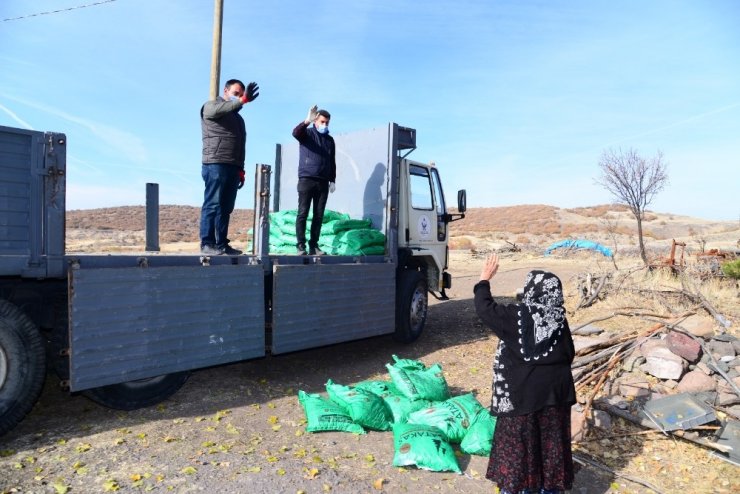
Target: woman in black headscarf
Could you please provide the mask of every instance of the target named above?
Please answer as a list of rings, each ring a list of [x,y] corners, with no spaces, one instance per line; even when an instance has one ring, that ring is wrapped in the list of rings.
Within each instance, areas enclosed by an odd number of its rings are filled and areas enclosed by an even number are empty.
[[[551,273],[537,270],[528,273],[521,303],[502,305],[496,303],[491,294],[490,281],[499,269],[499,257],[493,253],[487,260],[482,270],[480,280],[474,287],[476,313],[499,339],[493,362],[493,389],[491,414],[498,417],[486,477],[496,483],[503,494],[536,493],[558,493],[572,488],[574,474],[571,450],[570,423],[570,409],[576,400],[571,368],[575,352],[563,304],[562,285],[558,277]]]

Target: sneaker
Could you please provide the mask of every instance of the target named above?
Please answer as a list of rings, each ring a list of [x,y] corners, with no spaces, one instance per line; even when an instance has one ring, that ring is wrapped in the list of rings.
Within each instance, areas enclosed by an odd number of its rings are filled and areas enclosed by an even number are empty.
[[[304,256],[308,255],[307,250],[306,252],[305,244],[298,244],[297,247],[297,255]]]
[[[210,256],[214,256],[223,254],[222,250],[215,247],[216,246],[208,245],[205,245],[201,246],[201,254]]]
[[[226,245],[222,250],[222,253],[226,255],[235,256],[244,254],[243,253],[243,251],[236,249],[232,248],[230,245]]]
[[[313,255],[320,256],[325,254],[324,252],[317,247],[310,247],[309,251],[309,255]]]

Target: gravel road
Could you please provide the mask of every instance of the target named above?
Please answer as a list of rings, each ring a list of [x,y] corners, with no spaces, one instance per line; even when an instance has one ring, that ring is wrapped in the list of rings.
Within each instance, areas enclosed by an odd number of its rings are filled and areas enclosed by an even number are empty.
[[[16,429],[0,439],[0,492],[212,492],[287,493],[442,492],[493,493],[493,484],[484,478],[487,458],[464,455],[457,456],[463,475],[393,467],[393,438],[391,432],[370,432],[362,436],[338,432],[306,433],[303,411],[297,400],[297,391],[323,392],[327,379],[343,384],[353,384],[366,379],[388,379],[385,363],[392,362],[392,355],[441,364],[453,394],[473,392],[484,406],[490,401],[490,363],[495,341],[474,315],[471,291],[482,261],[461,254],[452,259],[453,285],[448,302],[431,301],[425,333],[412,345],[396,344],[391,337],[382,337],[196,371],[181,390],[161,405],[130,412],[105,409],[80,396],[71,396],[58,388],[58,380],[50,375],[38,405]],[[542,264],[543,260],[521,261],[505,260],[494,285],[494,293],[510,296],[521,285],[527,270]],[[575,493],[585,494],[608,492],[612,478],[584,469],[578,472]],[[563,264],[550,268],[566,279],[578,271],[576,265]]]

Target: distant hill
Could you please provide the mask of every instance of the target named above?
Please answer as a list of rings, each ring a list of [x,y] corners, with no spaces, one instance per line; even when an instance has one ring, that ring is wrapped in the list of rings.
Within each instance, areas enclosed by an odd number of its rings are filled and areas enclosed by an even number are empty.
[[[564,238],[585,238],[610,244],[614,236],[622,243],[629,244],[636,231],[635,219],[626,207],[612,204],[589,207],[566,209],[545,205],[526,205],[468,209],[465,219],[451,223],[452,247],[464,248],[482,241],[499,242],[505,241],[520,244],[535,243],[540,244]],[[642,226],[647,241],[669,241],[673,238],[697,242],[718,243],[717,248],[734,248],[740,236],[740,225],[736,222],[712,222],[685,216],[648,212]],[[66,211],[67,239],[87,237],[94,232],[112,234],[116,232],[143,235],[145,228],[145,206],[126,206],[110,208]],[[159,219],[160,243],[198,242],[200,207],[172,205],[161,205]],[[232,216],[230,232],[232,239],[239,242],[246,241],[248,231],[253,225],[253,210],[238,209]]]

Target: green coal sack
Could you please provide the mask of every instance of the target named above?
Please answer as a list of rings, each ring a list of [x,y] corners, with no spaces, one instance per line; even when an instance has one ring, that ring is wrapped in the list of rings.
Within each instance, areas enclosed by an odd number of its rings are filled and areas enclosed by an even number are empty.
[[[434,471],[449,471],[461,473],[453,449],[440,430],[435,427],[419,424],[393,424],[394,450],[393,466],[400,467],[414,465],[422,469]]]
[[[401,395],[390,395],[381,397],[392,414],[392,420],[394,424],[401,423],[406,423],[410,414],[418,410],[426,408],[430,406],[432,402],[423,399],[413,400]]]
[[[370,429],[382,431],[390,430],[392,418],[391,414],[382,398],[365,389],[346,386],[340,384],[336,384],[329,380],[326,385],[326,389],[330,399],[341,407],[347,412],[354,422]]]
[[[371,229],[372,223],[370,219],[338,219],[323,224],[322,226],[321,233],[339,233],[344,231],[362,229]]]
[[[460,445],[460,449],[466,454],[484,456],[489,456],[491,451],[493,438],[496,424],[496,417],[490,415],[488,409],[482,409],[476,416]]]
[[[397,361],[394,365],[386,364],[386,366],[393,382],[399,390],[401,394],[412,400],[426,399],[432,401],[443,401],[450,397],[449,389],[441,368],[440,364],[436,364],[426,369],[423,363],[406,359],[400,359],[393,354],[393,358]]]
[[[434,426],[440,429],[451,443],[459,443],[463,440],[477,415],[481,410],[485,410],[471,392],[464,395],[453,397],[441,402],[433,403],[430,407],[413,412],[408,417],[408,423]]]
[[[367,390],[382,398],[392,415],[392,423],[405,423],[410,413],[432,405],[430,401],[422,399],[416,400],[412,400],[401,394],[392,381],[364,381],[357,384],[355,387]]]
[[[382,398],[389,395],[393,395],[399,393],[392,381],[373,380],[361,381],[355,385],[355,388],[364,389]]]
[[[298,390],[298,397],[299,401],[303,407],[307,420],[307,425],[306,429],[308,432],[335,431],[351,432],[357,434],[364,434],[365,430],[358,424],[353,421],[350,415],[346,412],[341,407],[330,400],[318,394],[311,394]]]
[[[350,249],[360,250],[370,246],[385,245],[385,236],[382,232],[372,229],[362,229],[360,230],[348,230],[337,234],[336,238],[336,242],[346,245]]]

